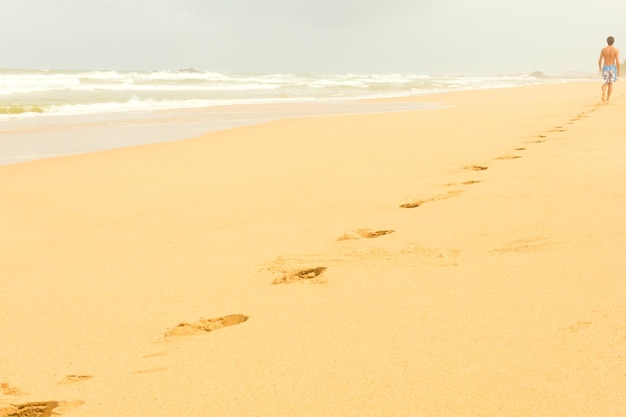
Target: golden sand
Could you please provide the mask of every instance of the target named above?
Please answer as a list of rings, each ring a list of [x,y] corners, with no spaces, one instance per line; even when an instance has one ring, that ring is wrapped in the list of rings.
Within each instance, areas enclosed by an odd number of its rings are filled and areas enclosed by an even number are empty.
[[[581,83],[453,93],[409,99],[445,103],[445,108],[409,112],[293,119],[213,133],[189,140],[0,166],[0,416],[138,416],[397,417],[626,416],[626,145],[625,98],[617,87],[611,105],[599,105],[599,84]]]

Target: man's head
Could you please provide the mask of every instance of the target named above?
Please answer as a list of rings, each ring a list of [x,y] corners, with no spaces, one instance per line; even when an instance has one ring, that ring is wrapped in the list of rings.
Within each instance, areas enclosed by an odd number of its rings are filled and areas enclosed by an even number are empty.
[[[613,36],[609,36],[607,39],[607,44],[610,46],[612,46],[614,42],[614,38]]]

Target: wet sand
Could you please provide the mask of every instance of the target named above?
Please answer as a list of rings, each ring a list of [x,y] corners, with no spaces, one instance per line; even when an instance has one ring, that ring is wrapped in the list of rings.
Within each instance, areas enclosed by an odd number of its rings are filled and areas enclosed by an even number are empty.
[[[208,132],[221,131],[243,126],[256,125],[287,118],[407,111],[437,107],[439,103],[420,102],[398,99],[394,100],[372,100],[364,101],[346,100],[248,105],[235,105],[143,112],[128,112],[66,116],[49,116],[34,118],[19,118],[1,122],[0,127],[0,165],[4,165],[60,156],[94,152],[103,150],[188,139]]]

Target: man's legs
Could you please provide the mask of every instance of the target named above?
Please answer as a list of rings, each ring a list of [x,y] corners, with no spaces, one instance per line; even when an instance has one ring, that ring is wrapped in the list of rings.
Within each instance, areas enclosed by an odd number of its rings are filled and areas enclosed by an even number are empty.
[[[613,84],[616,79],[616,75],[615,70],[612,66],[605,66],[602,70],[603,83],[602,88],[602,102],[608,102],[612,92]]]
[[[613,83],[612,82],[608,82],[608,83],[602,85],[602,102],[605,103],[609,101],[612,91],[613,87]]]

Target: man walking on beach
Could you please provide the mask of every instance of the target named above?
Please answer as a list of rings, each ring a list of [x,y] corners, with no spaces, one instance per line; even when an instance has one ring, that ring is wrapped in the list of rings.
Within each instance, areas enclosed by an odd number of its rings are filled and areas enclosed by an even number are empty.
[[[609,36],[607,39],[608,46],[602,49],[600,55],[598,62],[599,70],[603,77],[602,94],[602,102],[608,102],[612,93],[613,83],[617,81],[617,78],[620,74],[620,70],[619,53],[618,49],[613,46],[614,40],[614,36]]]

